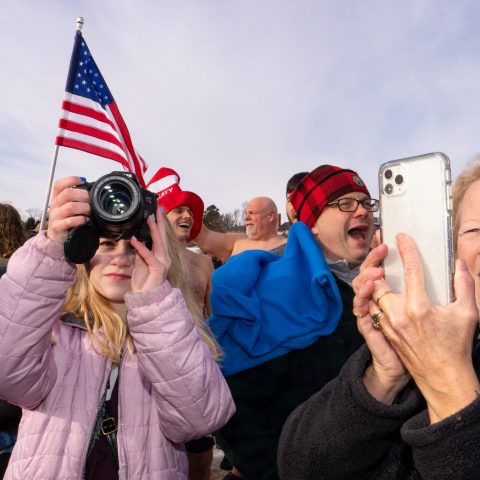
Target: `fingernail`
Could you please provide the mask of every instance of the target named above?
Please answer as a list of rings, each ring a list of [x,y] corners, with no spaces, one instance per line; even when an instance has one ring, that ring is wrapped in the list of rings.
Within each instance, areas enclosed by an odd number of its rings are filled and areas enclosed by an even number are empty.
[[[165,214],[165,210],[163,206],[160,206],[160,210],[162,214]]]
[[[136,240],[137,240],[137,237],[133,235],[132,234],[131,239]]]
[[[406,234],[404,233],[398,233],[396,236],[396,240],[397,244],[400,243],[406,239]]]
[[[88,180],[84,177],[80,177],[80,181],[85,182]]]

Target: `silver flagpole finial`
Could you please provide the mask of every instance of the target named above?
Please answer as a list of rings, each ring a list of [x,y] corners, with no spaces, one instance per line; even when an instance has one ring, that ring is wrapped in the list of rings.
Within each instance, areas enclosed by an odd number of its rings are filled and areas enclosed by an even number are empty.
[[[84,18],[82,17],[78,17],[76,21],[76,30],[81,32],[84,22]]]

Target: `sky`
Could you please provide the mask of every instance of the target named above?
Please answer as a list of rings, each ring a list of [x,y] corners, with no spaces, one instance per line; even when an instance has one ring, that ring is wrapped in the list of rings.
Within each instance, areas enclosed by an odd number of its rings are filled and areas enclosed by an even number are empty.
[[[161,166],[173,167],[181,176],[181,188],[199,193],[206,206],[214,204],[224,213],[232,211],[254,196],[271,196],[285,219],[285,184],[291,175],[327,163],[356,170],[367,184],[373,197],[378,195],[378,168],[386,161],[436,151],[449,155],[454,178],[480,150],[480,2],[473,0],[332,1],[320,0],[155,0],[13,1],[0,0],[0,68],[0,201],[10,202],[24,214],[30,209],[44,208],[60,111],[78,16],[84,16],[83,34],[129,128],[135,147],[150,166],[145,176],[147,182]],[[91,181],[122,166],[116,162],[61,147],[54,176],[79,175]]]

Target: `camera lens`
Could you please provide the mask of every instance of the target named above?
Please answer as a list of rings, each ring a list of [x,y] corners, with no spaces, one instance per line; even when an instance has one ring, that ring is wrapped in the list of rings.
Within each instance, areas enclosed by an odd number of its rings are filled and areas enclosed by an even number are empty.
[[[397,185],[401,185],[403,182],[403,176],[401,175],[397,175],[395,178],[395,182]]]
[[[98,199],[100,207],[106,212],[111,215],[116,216],[122,215],[130,209],[132,202],[132,196],[131,191],[126,184],[117,182],[110,182],[112,183],[105,184],[100,191]]]
[[[98,180],[93,186],[91,192],[91,198],[92,214],[95,218],[102,236],[113,238],[123,237],[128,238],[136,231],[144,220],[143,215],[144,211],[142,189],[128,174],[120,172],[113,172],[112,174],[106,175]]]
[[[384,188],[386,194],[391,194],[393,191],[393,185],[389,183],[385,186],[385,190]]]
[[[392,171],[389,169],[385,171],[384,175],[387,180],[389,180],[392,176]]]

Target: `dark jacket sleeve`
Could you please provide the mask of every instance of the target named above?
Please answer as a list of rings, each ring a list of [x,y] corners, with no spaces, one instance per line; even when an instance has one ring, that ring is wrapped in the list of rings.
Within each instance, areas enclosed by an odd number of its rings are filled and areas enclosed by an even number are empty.
[[[478,480],[480,476],[480,450],[478,446],[480,435],[480,397],[477,400],[455,414],[438,423],[430,425],[428,414],[426,410],[406,422],[402,428],[402,437],[412,450],[415,467],[423,480],[450,480],[458,477],[464,480]]]
[[[328,383],[323,389],[297,408],[288,418],[283,428],[278,451],[278,462],[280,477],[285,480],[352,479],[394,479],[403,477],[402,471],[409,470],[410,456],[405,443],[401,441],[400,430],[403,423],[423,408],[423,401],[417,390],[408,385],[395,405],[386,405],[378,402],[368,394],[362,382],[363,373],[370,360],[370,353],[365,345],[357,351],[347,362],[337,378]]]

